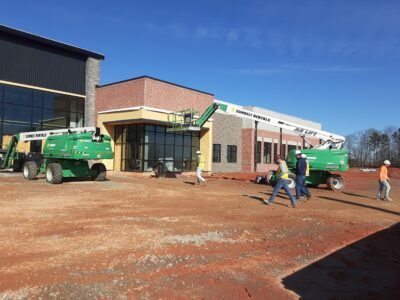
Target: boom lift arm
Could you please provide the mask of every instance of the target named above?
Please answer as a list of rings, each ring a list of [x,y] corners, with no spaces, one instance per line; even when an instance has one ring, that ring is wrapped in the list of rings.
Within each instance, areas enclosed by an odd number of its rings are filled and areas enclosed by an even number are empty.
[[[301,125],[264,114],[259,113],[246,110],[239,106],[230,103],[219,101],[215,101],[209,108],[217,104],[219,109],[224,113],[232,115],[257,121],[264,123],[293,132],[299,135],[304,138],[307,136],[323,140],[324,144],[313,146],[313,148],[318,149],[340,149],[344,147],[345,137],[325,131],[316,129]]]

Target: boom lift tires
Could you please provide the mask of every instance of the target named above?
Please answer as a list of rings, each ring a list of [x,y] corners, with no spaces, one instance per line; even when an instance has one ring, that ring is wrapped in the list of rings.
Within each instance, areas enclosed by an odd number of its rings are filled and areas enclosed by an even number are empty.
[[[38,170],[37,164],[33,161],[28,161],[24,163],[23,168],[23,177],[28,180],[34,180],[37,178]]]
[[[59,184],[62,182],[63,178],[63,173],[61,165],[58,163],[51,163],[47,165],[46,172],[46,181],[51,184]]]
[[[107,176],[107,171],[105,165],[102,163],[96,163],[92,165],[91,170],[92,171],[93,171],[95,175],[92,175],[92,179],[95,181],[104,181],[107,179],[106,174]]]
[[[342,191],[344,188],[345,184],[344,180],[342,176],[337,174],[332,174],[334,175],[329,176],[327,180],[327,184],[328,188],[334,191]]]
[[[296,186],[296,175],[292,173],[289,173],[288,176],[288,184],[289,188],[294,189]]]

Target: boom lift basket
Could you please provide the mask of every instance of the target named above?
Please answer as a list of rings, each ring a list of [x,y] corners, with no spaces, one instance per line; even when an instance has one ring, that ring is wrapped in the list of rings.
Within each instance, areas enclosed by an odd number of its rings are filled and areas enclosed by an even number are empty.
[[[196,126],[196,121],[199,117],[199,113],[197,110],[191,109],[188,109],[177,112],[169,113],[168,116],[168,121],[171,127],[167,128],[167,132],[190,131],[200,131],[201,127],[197,125]]]

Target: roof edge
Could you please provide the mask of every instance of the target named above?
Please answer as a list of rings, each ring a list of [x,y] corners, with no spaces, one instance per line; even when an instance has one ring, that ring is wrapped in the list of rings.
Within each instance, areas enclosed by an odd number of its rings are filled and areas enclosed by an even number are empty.
[[[171,82],[160,79],[150,76],[146,75],[142,75],[142,76],[131,78],[119,81],[113,82],[106,84],[97,86],[97,88],[101,88],[105,87],[119,84],[131,81],[133,81],[141,79],[151,79],[157,81],[175,86],[186,89],[201,93],[209,95],[214,96],[214,94],[207,92],[199,90],[185,86]]]
[[[37,42],[54,47],[60,48],[74,53],[78,53],[90,57],[103,60],[106,59],[104,55],[97,53],[91,51],[58,41],[48,38],[34,34],[21,30],[10,27],[0,24],[0,32],[4,32],[22,38]]]

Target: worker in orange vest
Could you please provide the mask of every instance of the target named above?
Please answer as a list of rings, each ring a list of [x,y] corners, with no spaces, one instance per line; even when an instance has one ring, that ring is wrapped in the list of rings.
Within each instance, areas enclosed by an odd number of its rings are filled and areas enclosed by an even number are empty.
[[[390,179],[388,173],[388,168],[391,164],[389,160],[385,160],[382,165],[380,169],[379,176],[379,187],[376,198],[378,200],[392,201],[393,200],[389,197],[390,187],[390,183],[389,185]],[[383,194],[383,190],[385,190],[384,199],[382,199]]]

